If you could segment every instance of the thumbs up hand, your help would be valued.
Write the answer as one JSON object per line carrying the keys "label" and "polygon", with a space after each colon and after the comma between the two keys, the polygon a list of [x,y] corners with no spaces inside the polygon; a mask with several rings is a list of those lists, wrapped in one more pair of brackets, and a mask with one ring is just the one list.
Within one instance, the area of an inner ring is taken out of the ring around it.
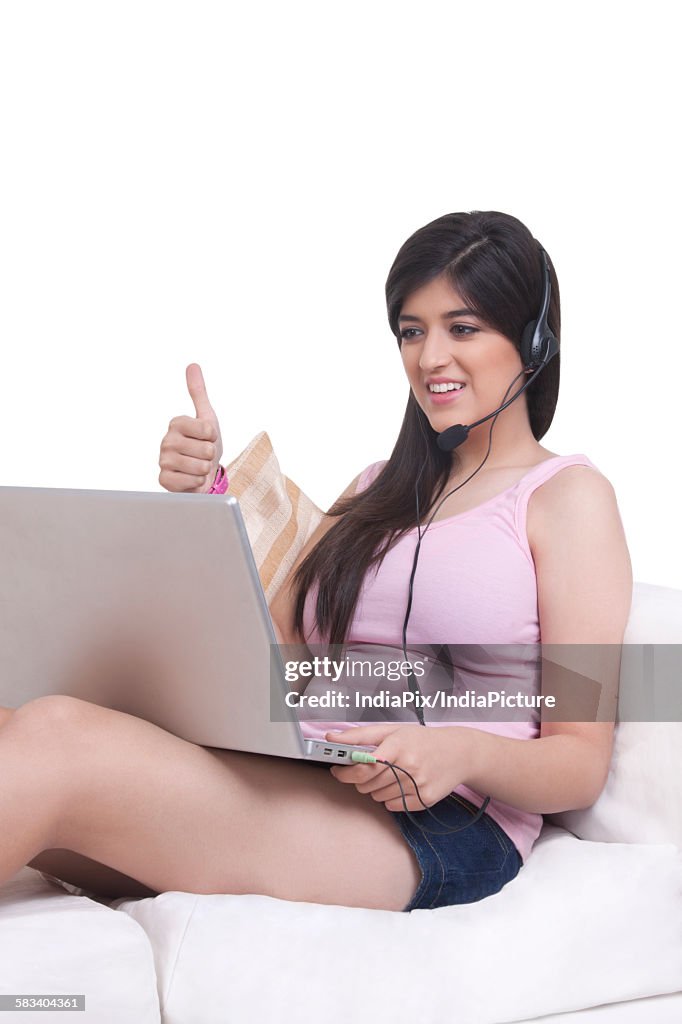
{"label": "thumbs up hand", "polygon": [[209,401],[203,376],[200,366],[194,362],[186,368],[187,387],[194,406],[196,416],[179,416],[172,419],[167,432],[161,443],[159,462],[160,468],[159,483],[167,490],[174,492],[205,493],[210,490],[219,466],[223,451],[220,429],[217,417]]}

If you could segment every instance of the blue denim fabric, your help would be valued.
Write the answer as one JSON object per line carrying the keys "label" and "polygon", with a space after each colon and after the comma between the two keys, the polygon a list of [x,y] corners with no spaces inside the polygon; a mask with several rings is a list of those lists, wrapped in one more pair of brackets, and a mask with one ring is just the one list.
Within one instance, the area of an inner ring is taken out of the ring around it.
{"label": "blue denim fabric", "polygon": [[[411,816],[428,831],[423,831],[403,812],[390,812],[416,856],[422,873],[422,879],[412,899],[403,910],[426,909],[478,901],[498,891],[518,874],[523,863],[520,854],[510,838],[498,824],[485,811],[478,821],[461,828],[474,817],[479,808],[456,793],[451,800],[448,796],[429,808],[444,825],[435,821],[427,811],[410,811]],[[444,835],[436,835],[433,831],[444,831],[446,826],[450,828],[460,827],[459,831]]]}

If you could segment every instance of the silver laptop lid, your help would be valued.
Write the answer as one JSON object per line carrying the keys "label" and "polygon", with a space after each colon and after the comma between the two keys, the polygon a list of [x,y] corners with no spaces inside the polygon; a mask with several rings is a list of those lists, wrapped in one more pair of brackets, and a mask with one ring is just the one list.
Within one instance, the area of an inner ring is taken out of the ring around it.
{"label": "silver laptop lid", "polygon": [[[43,694],[66,694],[142,717],[181,737],[201,745],[303,758],[305,746],[295,714],[284,702],[287,685],[268,610],[238,503],[233,496],[64,489],[0,487],[0,703],[15,707]],[[271,708],[271,657],[275,662]]]}

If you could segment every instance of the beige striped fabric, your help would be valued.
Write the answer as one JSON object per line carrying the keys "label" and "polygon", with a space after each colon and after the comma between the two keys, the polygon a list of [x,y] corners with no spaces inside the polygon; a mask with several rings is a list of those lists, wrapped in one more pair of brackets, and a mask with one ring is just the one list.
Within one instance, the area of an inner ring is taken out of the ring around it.
{"label": "beige striped fabric", "polygon": [[238,499],[266,599],[270,603],[288,574],[300,551],[323,517],[323,513],[299,487],[282,473],[267,432],[260,432],[226,468],[229,480],[228,493]]}

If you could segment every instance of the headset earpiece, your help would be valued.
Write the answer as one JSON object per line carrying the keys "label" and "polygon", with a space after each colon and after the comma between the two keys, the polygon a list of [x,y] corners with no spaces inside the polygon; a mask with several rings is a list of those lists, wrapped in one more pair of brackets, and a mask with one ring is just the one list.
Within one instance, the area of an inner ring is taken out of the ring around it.
{"label": "headset earpiece", "polygon": [[550,360],[555,355],[559,352],[559,344],[556,337],[549,327],[547,321],[551,295],[551,286],[548,257],[544,249],[541,249],[541,254],[544,282],[542,303],[539,315],[537,319],[528,323],[523,329],[520,347],[520,353],[525,372],[533,371]]}
{"label": "headset earpiece", "polygon": [[533,369],[531,356],[533,340],[537,323],[534,319],[525,326],[522,333],[520,351],[522,362],[527,372]]}

